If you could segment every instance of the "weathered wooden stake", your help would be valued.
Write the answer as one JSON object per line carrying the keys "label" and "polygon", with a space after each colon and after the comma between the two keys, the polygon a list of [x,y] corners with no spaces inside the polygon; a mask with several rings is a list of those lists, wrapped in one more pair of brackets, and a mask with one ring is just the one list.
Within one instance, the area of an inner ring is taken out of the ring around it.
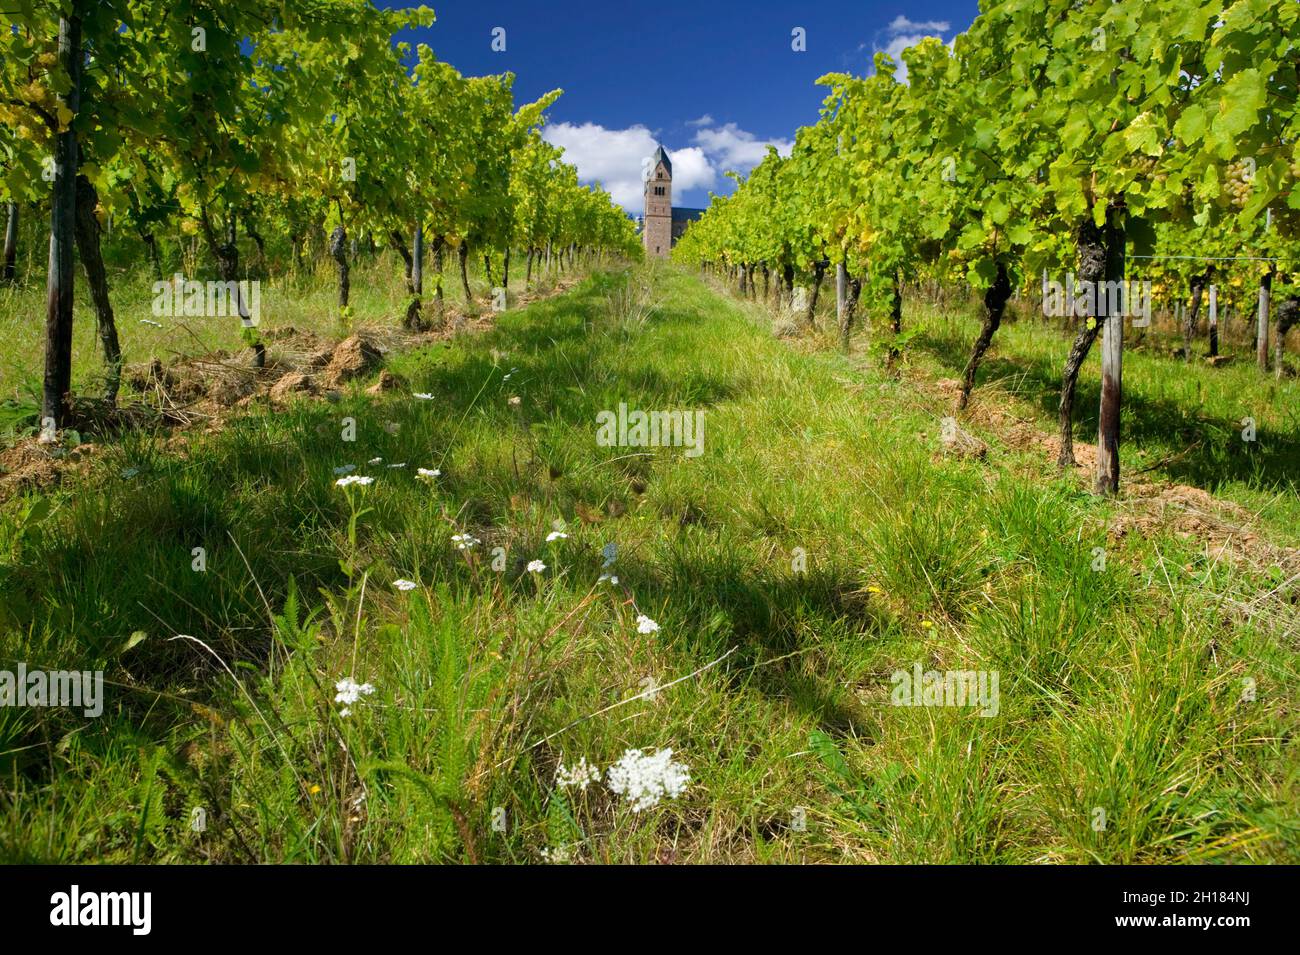
{"label": "weathered wooden stake", "polygon": [[1098,288],[1096,299],[1099,320],[1103,311],[1108,312],[1104,317],[1102,351],[1102,373],[1096,479],[1094,489],[1097,494],[1113,495],[1118,493],[1120,469],[1119,449],[1122,396],[1122,359],[1124,320],[1127,311],[1125,273],[1125,234],[1120,211],[1113,208],[1108,211],[1106,230],[1106,281],[1119,283],[1119,291],[1116,297],[1118,308],[1111,310],[1107,299]]}
{"label": "weathered wooden stake", "polygon": [[[76,134],[72,124],[56,136],[50,243],[48,261],[45,363],[42,398],[42,436],[52,437],[52,430],[64,425],[67,398],[71,385],[74,273],[75,212],[78,151]],[[75,115],[80,107],[80,91],[83,60],[81,45],[81,23],[78,3],[70,16],[61,17],[59,23],[58,58],[71,84],[63,104]]]}
{"label": "weathered wooden stake", "polygon": [[1273,274],[1271,270],[1264,274],[1260,281],[1258,297],[1257,330],[1256,346],[1258,367],[1263,373],[1268,371],[1268,349],[1269,299]]}
{"label": "weathered wooden stake", "polygon": [[3,271],[0,275],[0,280],[7,281],[14,280],[16,273],[16,262],[19,216],[19,207],[17,202],[11,200],[7,207],[7,220],[4,247]]}
{"label": "weathered wooden stake", "polygon": [[837,326],[842,327],[844,323],[844,312],[846,304],[847,280],[846,264],[842,261],[836,265],[836,306]]}
{"label": "weathered wooden stake", "polygon": [[1218,329],[1217,286],[1211,285],[1209,289],[1209,354],[1212,358],[1218,355]]}

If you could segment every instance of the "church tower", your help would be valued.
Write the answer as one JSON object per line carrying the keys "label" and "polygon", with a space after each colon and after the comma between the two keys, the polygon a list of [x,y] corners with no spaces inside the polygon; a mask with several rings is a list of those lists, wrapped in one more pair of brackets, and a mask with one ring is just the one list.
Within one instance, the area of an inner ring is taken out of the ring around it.
{"label": "church tower", "polygon": [[647,257],[668,257],[672,242],[672,165],[666,152],[660,144],[652,158],[652,166],[649,178],[645,181],[643,241]]}

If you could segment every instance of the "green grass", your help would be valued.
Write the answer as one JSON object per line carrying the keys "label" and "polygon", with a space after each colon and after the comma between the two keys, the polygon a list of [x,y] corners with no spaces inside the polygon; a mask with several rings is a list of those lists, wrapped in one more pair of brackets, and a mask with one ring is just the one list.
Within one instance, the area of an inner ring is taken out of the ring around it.
{"label": "green grass", "polygon": [[[291,329],[331,338],[346,335],[349,327],[395,324],[393,317],[403,314],[408,296],[401,278],[404,267],[396,255],[385,249],[373,255],[364,252],[352,262],[350,305],[353,313],[345,327],[339,315],[337,279],[332,260],[324,259],[301,270],[261,278],[259,332],[264,339]],[[224,351],[232,354],[246,348],[238,317],[163,318],[154,314],[153,276],[137,262],[110,267],[108,279],[123,358],[127,364],[146,363],[155,356],[165,364],[178,357]],[[15,284],[0,284],[0,333],[6,345],[0,352],[0,435],[11,430],[16,423],[33,424],[40,404],[46,298],[43,263],[33,260]],[[75,394],[100,394],[105,375],[94,310],[87,288],[79,271],[74,305],[72,386]],[[465,312],[464,295],[454,254],[447,254],[444,262],[443,287],[447,309]],[[472,291],[481,304],[489,296],[490,286],[479,263],[471,262],[468,272]],[[432,261],[425,262],[425,318],[432,318],[435,274]],[[175,267],[189,278],[214,278],[192,265],[185,267]],[[523,271],[517,264],[512,273],[512,295],[522,283]],[[553,282],[549,276],[536,282],[543,291]]]}
{"label": "green grass", "polygon": [[[1169,354],[1172,347],[1181,347],[1181,333],[1166,316],[1157,316],[1153,329],[1127,331],[1124,356],[1124,401],[1121,417],[1121,457],[1128,478],[1150,479],[1148,469],[1173,482],[1197,486],[1246,507],[1290,545],[1300,545],[1300,378],[1260,374],[1254,362],[1253,340],[1240,319],[1223,329],[1220,352],[1232,361],[1214,368],[1198,358],[1207,348],[1199,338],[1194,345],[1198,359],[1188,364]],[[1012,409],[1050,433],[1055,433],[1062,368],[1072,337],[1028,311],[1001,327],[979,373],[976,393],[1000,408]],[[965,308],[941,313],[923,305],[907,318],[918,331],[912,356],[926,373],[959,378],[977,330]],[[1075,443],[1096,444],[1100,381],[1100,347],[1095,347],[1081,370],[1075,408]],[[1256,441],[1243,441],[1243,420],[1249,416],[1256,424]],[[1289,370],[1294,372],[1294,354],[1288,353]]]}
{"label": "green grass", "polygon": [[[987,463],[936,457],[940,400],[862,359],[774,340],[765,314],[673,269],[597,274],[571,293],[504,314],[496,328],[397,356],[389,366],[432,400],[361,394],[232,417],[221,431],[193,435],[183,455],[144,433],[108,445],[87,475],[51,494],[48,516],[17,499],[0,511],[0,665],[103,668],[110,685],[101,719],[57,709],[0,709],[0,858],[18,861],[537,862],[545,849],[592,862],[1294,862],[1300,859],[1295,755],[1296,591],[1275,569],[1217,558],[1170,527],[1110,540],[1104,525],[1124,505],[1088,496],[1077,481],[997,444]],[[1263,435],[1287,441],[1287,382],[1273,395],[1238,369],[1193,370],[1207,397],[1191,408],[1182,364],[1138,353],[1125,369],[1135,420],[1158,398],[1190,421],[1236,416],[1231,381],[1249,394]],[[554,786],[557,762],[609,765],[629,748],[671,747],[692,778],[683,795],[637,814],[599,783],[584,792]],[[606,448],[595,443],[596,414],[621,403],[647,410],[704,410],[704,454],[689,460],[680,448]],[[923,669],[999,671],[1000,711],[986,718],[965,707],[891,706],[892,672]],[[1042,383],[1021,371],[1009,402],[1041,406],[1061,341],[1023,322],[1003,329],[982,382],[1041,365]],[[973,320],[925,313],[907,358],[920,376],[946,374]],[[1292,496],[1268,464],[1213,482],[1243,501]],[[332,684],[347,675],[377,688],[342,719]],[[1154,458],[1182,439],[1136,425],[1130,435]],[[377,481],[348,497],[332,470],[348,462]],[[617,587],[599,583],[602,545],[617,541]],[[1295,502],[1262,507],[1261,520],[1280,524]],[[467,557],[450,540],[465,531],[483,540]],[[207,809],[207,832],[190,832],[192,807]],[[191,570],[193,547],[207,548],[207,572]],[[416,467],[442,469],[435,486],[416,480]],[[658,621],[658,633],[638,633],[638,613]],[[356,443],[340,440],[347,417],[356,419]],[[1094,547],[1106,548],[1106,571],[1093,571]],[[569,537],[545,542],[558,520]]]}

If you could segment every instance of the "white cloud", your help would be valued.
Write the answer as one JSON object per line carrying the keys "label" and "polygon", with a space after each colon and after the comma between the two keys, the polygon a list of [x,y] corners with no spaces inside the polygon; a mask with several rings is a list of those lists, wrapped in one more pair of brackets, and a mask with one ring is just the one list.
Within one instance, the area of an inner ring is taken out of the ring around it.
{"label": "white cloud", "polygon": [[[544,127],[542,136],[552,144],[564,149],[564,160],[576,166],[580,181],[587,183],[599,182],[624,209],[639,213],[643,207],[642,161],[652,155],[659,143],[652,131],[640,123],[624,129],[610,129],[594,123],[573,124],[560,122]],[[666,145],[673,167],[674,202],[680,204],[686,190],[715,188],[723,170],[746,172],[763,159],[769,141],[783,155],[790,155],[793,140],[761,140],[732,122],[718,127],[710,115],[706,114],[686,124],[697,128],[693,145],[676,148]]]}
{"label": "white cloud", "polygon": [[914,33],[921,30],[922,35],[947,32],[950,28],[950,21],[913,21],[903,15],[899,15],[888,25],[887,30],[892,33]]}
{"label": "white cloud", "polygon": [[542,135],[545,140],[564,149],[564,160],[576,166],[580,181],[587,183],[600,182],[619,205],[630,210],[640,209],[643,201],[641,171],[643,158],[651,156],[658,144],[649,129],[639,124],[623,129],[609,129],[594,123],[575,124],[556,123],[544,126]]}
{"label": "white cloud", "polygon": [[735,123],[728,123],[723,126],[703,129],[696,133],[694,140],[721,169],[745,172],[757,165],[765,156],[769,145],[775,146],[779,154],[788,157],[793,147],[793,140],[776,139],[772,140],[760,140],[751,133],[738,127]]}
{"label": "white cloud", "polygon": [[897,66],[894,76],[900,82],[907,82],[907,68],[901,56],[903,50],[916,45],[927,37],[936,36],[942,39],[944,33],[950,32],[951,24],[947,20],[913,21],[900,14],[884,28],[889,41],[883,46],[875,45],[875,51],[887,53]]}
{"label": "white cloud", "polygon": [[895,77],[901,81],[906,81],[907,67],[901,56],[903,50],[916,45],[929,34],[906,34],[895,36],[883,47],[878,49],[890,56],[897,65]]}
{"label": "white cloud", "polygon": [[697,147],[688,147],[669,151],[670,159],[673,169],[673,191],[676,196],[688,189],[698,188],[709,189],[717,183],[718,172],[703,150]]}

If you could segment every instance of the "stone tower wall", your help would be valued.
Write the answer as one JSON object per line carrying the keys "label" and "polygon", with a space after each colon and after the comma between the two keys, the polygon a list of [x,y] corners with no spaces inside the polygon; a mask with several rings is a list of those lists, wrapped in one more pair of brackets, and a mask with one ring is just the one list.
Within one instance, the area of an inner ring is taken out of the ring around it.
{"label": "stone tower wall", "polygon": [[[666,258],[669,254],[672,242],[672,197],[671,175],[661,161],[656,165],[645,185],[643,242],[647,256]],[[663,195],[657,194],[656,189],[662,189]]]}

